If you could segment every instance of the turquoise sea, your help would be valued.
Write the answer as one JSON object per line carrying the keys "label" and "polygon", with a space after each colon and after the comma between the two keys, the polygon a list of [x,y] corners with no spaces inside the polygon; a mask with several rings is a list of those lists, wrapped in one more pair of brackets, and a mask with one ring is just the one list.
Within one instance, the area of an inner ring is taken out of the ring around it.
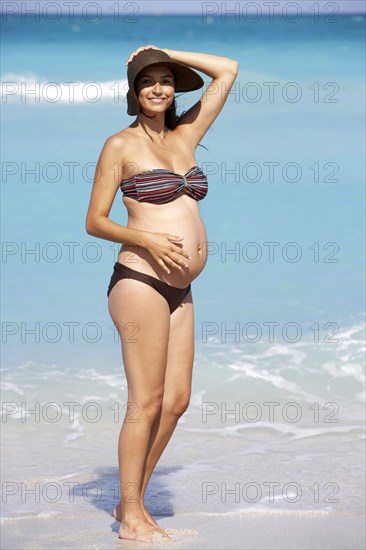
{"label": "turquoise sea", "polygon": [[[105,140],[134,121],[126,112],[126,59],[134,49],[147,44],[179,50],[198,51],[235,58],[239,63],[239,75],[227,103],[196,151],[197,162],[208,176],[209,193],[199,206],[208,233],[209,260],[203,272],[192,284],[195,313],[196,353],[192,401],[164,455],[152,486],[170,503],[161,513],[159,499],[149,502],[157,514],[194,510],[221,513],[241,509],[317,510],[361,513],[365,510],[360,488],[364,483],[365,234],[365,15],[339,15],[333,24],[304,17],[292,24],[280,17],[255,23],[210,17],[206,22],[199,16],[135,16],[133,22],[104,17],[93,23],[81,17],[53,22],[12,17],[2,24],[1,52],[2,110],[2,186],[1,217],[2,241],[2,383],[5,479],[16,483],[66,479],[99,482],[103,487],[117,480],[117,440],[121,418],[115,419],[115,407],[126,402],[126,385],[121,360],[120,345],[108,312],[106,291],[120,245],[90,237],[84,228],[96,161]],[[278,498],[272,503],[264,494],[257,502],[201,498],[202,483],[234,483],[238,480],[296,482],[303,488],[303,498],[293,503]],[[19,493],[9,497],[3,507],[5,517],[59,513],[63,503],[28,499],[19,508]],[[109,217],[124,226],[128,218],[119,192]],[[339,499],[313,499],[315,482],[321,489],[330,482]],[[178,97],[179,111],[188,109],[201,95],[201,90]],[[93,423],[82,408],[89,404],[102,414]],[[110,494],[96,506],[108,511],[114,498]],[[76,505],[84,515],[91,503],[76,497]],[[75,402],[75,416],[70,420],[68,403]],[[176,496],[183,486],[187,489],[184,498]],[[27,462],[19,461],[26,445]],[[268,403],[275,403],[273,418]],[[27,407],[37,412],[26,416]]]}

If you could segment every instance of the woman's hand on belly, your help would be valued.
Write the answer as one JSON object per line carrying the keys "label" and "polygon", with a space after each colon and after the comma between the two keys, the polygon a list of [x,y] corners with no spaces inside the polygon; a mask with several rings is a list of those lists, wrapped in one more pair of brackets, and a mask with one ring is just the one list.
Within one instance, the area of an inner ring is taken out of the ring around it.
{"label": "woman's hand on belly", "polygon": [[166,273],[170,274],[170,268],[176,268],[181,272],[184,268],[188,268],[188,262],[191,258],[187,252],[181,247],[175,244],[184,238],[167,233],[144,232],[144,243],[143,247],[150,255],[160,268],[162,268]]}
{"label": "woman's hand on belly", "polygon": [[186,196],[183,196],[167,204],[163,205],[155,205],[147,203],[137,203],[131,199],[128,199],[134,204],[128,208],[128,227],[140,230],[144,235],[142,244],[137,247],[125,243],[121,248],[118,259],[120,263],[127,265],[138,271],[154,276],[171,285],[181,288],[185,287],[201,273],[207,261],[207,237],[204,225],[196,201]]}

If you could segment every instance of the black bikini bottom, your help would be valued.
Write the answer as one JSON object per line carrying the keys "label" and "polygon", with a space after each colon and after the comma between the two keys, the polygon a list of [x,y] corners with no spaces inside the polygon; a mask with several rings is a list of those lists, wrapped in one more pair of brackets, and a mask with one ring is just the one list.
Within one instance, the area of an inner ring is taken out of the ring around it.
{"label": "black bikini bottom", "polygon": [[191,284],[184,288],[180,288],[174,287],[150,275],[136,271],[118,262],[114,263],[114,269],[107,292],[108,297],[114,285],[121,279],[126,278],[134,279],[145,283],[154,289],[166,299],[170,309],[170,313],[173,313],[177,308],[191,289]]}

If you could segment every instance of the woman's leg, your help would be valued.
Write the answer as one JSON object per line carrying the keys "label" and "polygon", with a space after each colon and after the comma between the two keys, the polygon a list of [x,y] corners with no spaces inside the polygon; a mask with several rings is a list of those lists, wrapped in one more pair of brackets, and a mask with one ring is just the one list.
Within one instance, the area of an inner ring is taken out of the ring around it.
{"label": "woman's leg", "polygon": [[151,475],[174,431],[179,419],[186,410],[189,404],[191,389],[192,372],[194,357],[194,313],[191,291],[183,301],[182,307],[178,307],[171,316],[167,364],[165,379],[162,409],[156,418],[152,427],[142,483],[142,497],[143,497]]}
{"label": "woman's leg", "polygon": [[[194,313],[191,291],[182,302],[182,306],[177,308],[170,317],[170,327],[167,362],[162,409],[155,419],[152,427],[142,482],[142,500],[141,504],[145,514],[151,523],[157,525],[155,521],[146,509],[143,500],[145,491],[152,473],[157,463],[172,435],[180,417],[185,411],[189,403],[194,355]],[[116,520],[121,521],[121,502],[114,509],[114,516]]]}
{"label": "woman's leg", "polygon": [[120,472],[120,485],[122,505],[122,519],[119,534],[120,538],[148,541],[152,541],[152,535],[159,530],[147,520],[141,507],[142,489],[141,481],[146,459],[152,426],[162,406],[163,398],[170,326],[170,314],[167,302],[156,290],[142,282],[131,279],[123,279],[116,284],[109,297],[109,311],[121,338],[123,360],[128,386],[128,411],[124,420],[120,435],[118,449]]}

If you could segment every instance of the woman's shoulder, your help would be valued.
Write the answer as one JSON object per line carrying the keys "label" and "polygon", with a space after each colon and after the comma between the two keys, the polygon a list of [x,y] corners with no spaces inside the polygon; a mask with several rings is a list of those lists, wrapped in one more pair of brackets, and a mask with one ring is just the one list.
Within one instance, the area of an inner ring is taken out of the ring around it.
{"label": "woman's shoulder", "polygon": [[117,147],[124,146],[133,138],[133,133],[130,128],[126,128],[108,137],[105,141],[106,144]]}

